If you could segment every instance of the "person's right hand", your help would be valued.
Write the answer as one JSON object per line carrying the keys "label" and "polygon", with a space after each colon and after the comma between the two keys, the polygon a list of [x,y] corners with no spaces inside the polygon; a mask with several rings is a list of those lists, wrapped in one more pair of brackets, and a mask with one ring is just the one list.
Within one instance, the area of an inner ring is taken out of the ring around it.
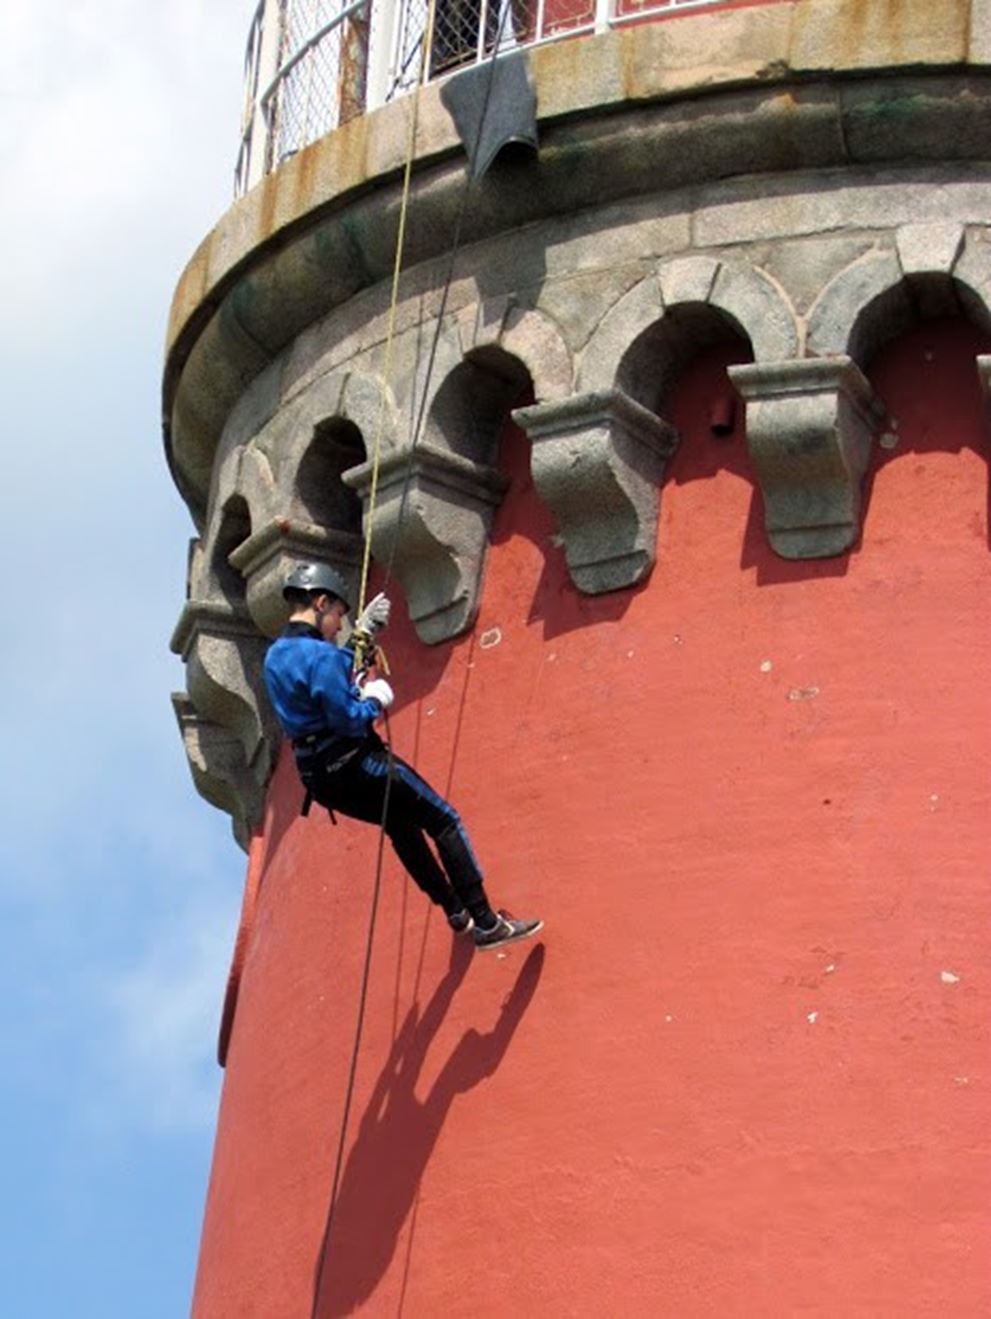
{"label": "person's right hand", "polygon": [[364,683],[361,693],[363,699],[374,699],[379,702],[383,710],[387,710],[394,700],[394,694],[390,685],[385,679],[376,677]]}

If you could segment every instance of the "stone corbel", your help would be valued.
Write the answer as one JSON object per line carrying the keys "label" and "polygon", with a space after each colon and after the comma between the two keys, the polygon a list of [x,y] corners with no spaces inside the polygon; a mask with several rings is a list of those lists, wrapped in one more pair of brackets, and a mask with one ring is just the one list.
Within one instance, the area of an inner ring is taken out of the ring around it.
{"label": "stone corbel", "polygon": [[236,737],[241,746],[247,770],[259,786],[266,784],[279,745],[280,735],[264,694],[262,666],[268,643],[246,614],[226,604],[187,601],[170,643],[172,651],[180,655],[186,665],[188,695],[201,719],[218,725]]}
{"label": "stone corbel", "polygon": [[571,576],[579,590],[592,595],[633,586],[648,574],[655,560],[660,494],[666,463],[679,441],[673,427],[616,388],[517,409],[512,418],[526,430],[532,445],[532,473],[536,489],[552,511],[562,537]]}
{"label": "stone corbel", "polygon": [[317,561],[331,565],[348,580],[354,581],[361,554],[361,539],[354,534],[284,518],[272,520],[250,536],[229,555],[228,562],[245,578],[247,607],[252,620],[262,633],[270,637],[276,636],[285,624],[289,612],[281,595],[287,574],[298,564]]}
{"label": "stone corbel", "polygon": [[752,461],[763,494],[767,534],[774,552],[787,559],[819,558],[841,554],[856,542],[861,529],[862,483],[870,458],[873,440],[885,410],[857,365],[845,354],[829,357],[730,366],[727,373],[747,403],[747,438]]}
{"label": "stone corbel", "polygon": [[213,805],[231,815],[235,840],[247,851],[250,835],[261,821],[264,804],[264,790],[249,769],[240,739],[231,731],[200,716],[186,693],[173,693],[172,701],[195,787],[202,797]]}
{"label": "stone corbel", "polygon": [[[421,441],[414,449],[391,452],[380,462],[372,538],[372,554],[379,563],[390,563],[404,590],[411,618],[421,641],[434,645],[455,636],[470,626],[476,616],[481,575],[493,514],[508,486],[507,478],[494,469]],[[367,526],[372,470],[370,462],[345,472],[341,479],[361,496]]]}

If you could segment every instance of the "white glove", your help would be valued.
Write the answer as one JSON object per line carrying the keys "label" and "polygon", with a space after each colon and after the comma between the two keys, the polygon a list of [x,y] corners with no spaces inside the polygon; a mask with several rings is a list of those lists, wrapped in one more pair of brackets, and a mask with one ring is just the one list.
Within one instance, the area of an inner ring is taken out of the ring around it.
{"label": "white glove", "polygon": [[384,710],[389,708],[394,699],[394,693],[389,683],[384,678],[376,678],[365,683],[361,690],[362,699],[374,698],[379,702]]}
{"label": "white glove", "polygon": [[368,603],[356,620],[355,628],[374,637],[377,633],[385,629],[389,621],[391,602],[385,594],[380,592]]}

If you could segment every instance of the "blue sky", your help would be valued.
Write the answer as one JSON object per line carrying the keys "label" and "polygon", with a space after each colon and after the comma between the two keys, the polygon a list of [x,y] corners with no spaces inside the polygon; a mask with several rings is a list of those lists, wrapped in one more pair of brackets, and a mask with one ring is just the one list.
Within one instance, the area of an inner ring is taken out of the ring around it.
{"label": "blue sky", "polygon": [[221,1076],[212,1058],[243,879],[244,860],[223,817],[193,790],[168,698],[184,675],[167,642],[182,602],[185,544],[193,529],[167,474],[161,446],[159,388],[166,314],[176,278],[195,246],[229,204],[241,106],[241,70],[252,0],[77,0],[6,6],[0,30],[0,240],[0,337],[3,409],[0,552],[7,582],[0,679],[6,767],[0,801],[0,1038],[2,1049],[0,1312],[13,1318],[154,1319],[187,1313]]}

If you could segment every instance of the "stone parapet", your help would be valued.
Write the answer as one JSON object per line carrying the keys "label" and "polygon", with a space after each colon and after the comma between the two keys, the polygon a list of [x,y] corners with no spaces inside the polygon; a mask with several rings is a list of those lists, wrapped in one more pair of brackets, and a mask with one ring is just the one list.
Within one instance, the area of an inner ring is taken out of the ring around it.
{"label": "stone parapet", "polygon": [[[548,45],[527,53],[538,94],[541,148],[539,162],[518,168],[511,188],[492,177],[475,189],[462,213],[464,166],[459,139],[433,85],[422,94],[410,202],[406,260],[408,268],[442,257],[456,222],[466,245],[593,206],[745,176],[883,165],[890,161],[986,160],[986,127],[991,99],[986,37],[967,0],[945,0],[936,16],[919,0],[866,8],[862,0],[799,0],[785,4],[685,15],[676,20]],[[204,517],[210,465],[224,419],[243,389],[303,328],[389,276],[398,225],[409,103],[402,100],[351,122],[298,154],[235,205],[203,244],[180,279],[169,322],[164,408],[166,444],[177,483],[198,519]],[[740,226],[715,226],[703,215],[694,242],[737,242]],[[762,220],[788,211],[756,203]],[[821,194],[810,224],[825,228]]]}
{"label": "stone parapet", "polygon": [[[537,91],[542,140],[549,125],[630,106],[695,98],[756,82],[768,87],[824,74],[832,78],[905,69],[985,68],[991,64],[991,12],[988,0],[902,0],[895,4],[868,5],[862,0],[798,0],[792,4],[683,15],[677,20],[551,44],[527,53]],[[298,154],[237,203],[201,245],[183,273],[173,302],[168,335],[169,350],[241,262],[318,208],[342,203],[376,180],[384,183],[399,176],[406,155],[409,102],[401,100],[351,121]],[[441,102],[439,86],[428,86],[421,97],[416,156],[418,166],[426,167],[459,153],[461,140]],[[356,254],[346,245],[335,264],[340,277],[361,278],[347,258]],[[382,218],[385,229],[395,220],[386,206]]]}

